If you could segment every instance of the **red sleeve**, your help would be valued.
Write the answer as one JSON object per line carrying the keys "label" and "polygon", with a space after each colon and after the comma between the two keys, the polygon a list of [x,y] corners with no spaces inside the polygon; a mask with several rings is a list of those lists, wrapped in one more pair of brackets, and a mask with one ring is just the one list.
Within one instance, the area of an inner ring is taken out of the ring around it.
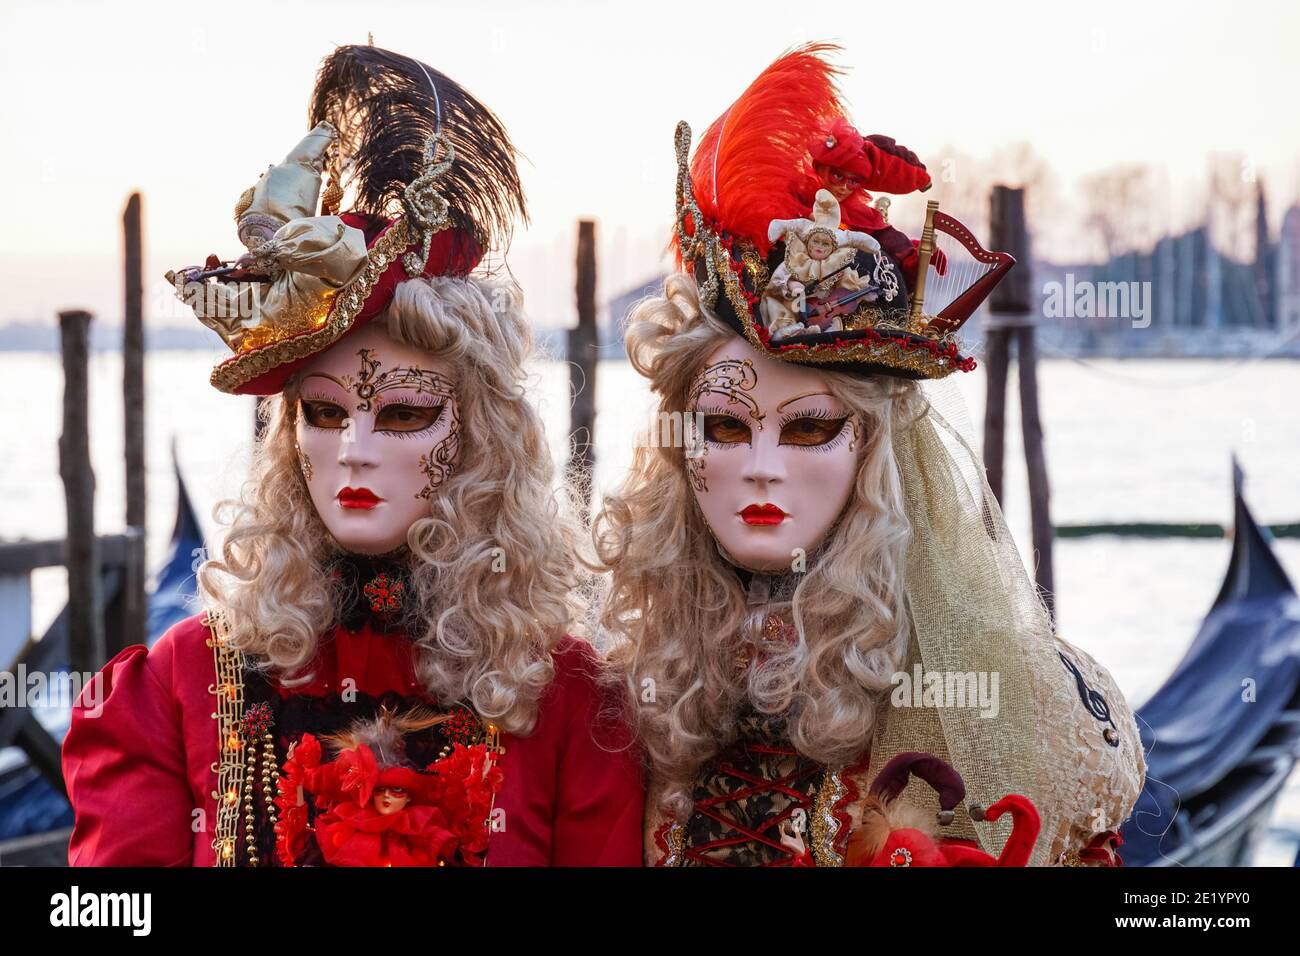
{"label": "red sleeve", "polygon": [[62,762],[69,798],[76,814],[69,849],[69,863],[74,866],[179,866],[192,864],[194,849],[193,811],[195,805],[188,779],[179,705],[165,681],[171,678],[170,643],[164,636],[152,652],[137,644],[123,650],[86,686],[72,709],[70,728],[63,743]]}
{"label": "red sleeve", "polygon": [[644,793],[639,754],[632,743],[620,695],[606,692],[596,682],[599,664],[596,652],[585,642],[574,641],[572,652],[556,664],[568,684],[568,729],[561,758],[553,836],[552,864],[559,866],[642,866]]}
{"label": "red sleeve", "polygon": [[530,736],[504,738],[503,781],[494,806],[501,814],[501,831],[493,833],[486,858],[489,866],[640,866],[642,861],[642,816],[644,799],[639,756],[630,743],[630,734],[615,695],[603,693],[597,681],[599,659],[588,643],[567,637],[554,653],[555,678],[541,700],[537,725]]}

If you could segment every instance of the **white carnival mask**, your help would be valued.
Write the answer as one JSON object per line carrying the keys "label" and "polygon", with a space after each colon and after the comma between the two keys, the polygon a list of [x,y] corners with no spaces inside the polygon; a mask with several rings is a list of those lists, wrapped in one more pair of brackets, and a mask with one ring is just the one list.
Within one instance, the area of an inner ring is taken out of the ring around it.
{"label": "white carnival mask", "polygon": [[768,573],[797,569],[801,559],[816,550],[835,523],[851,496],[858,467],[861,422],[829,390],[822,372],[767,358],[742,339],[736,338],[712,352],[689,394],[690,418],[702,432],[687,450],[688,477],[708,526],[726,554],[742,568]]}
{"label": "white carnival mask", "polygon": [[349,552],[381,555],[405,545],[411,524],[430,513],[430,497],[449,477],[456,463],[460,442],[460,420],[455,379],[448,364],[427,351],[393,341],[379,324],[373,323],[313,358],[300,372],[296,434],[300,463],[315,507],[328,531]]}

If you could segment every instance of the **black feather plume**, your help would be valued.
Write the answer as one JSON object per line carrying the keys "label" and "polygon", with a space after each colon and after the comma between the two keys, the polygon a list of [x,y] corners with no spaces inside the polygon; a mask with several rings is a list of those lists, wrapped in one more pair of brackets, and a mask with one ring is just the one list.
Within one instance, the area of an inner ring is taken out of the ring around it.
{"label": "black feather plume", "polygon": [[456,151],[454,164],[438,179],[436,189],[449,202],[452,224],[471,234],[484,250],[501,249],[509,242],[515,216],[527,220],[525,201],[516,166],[516,151],[499,119],[470,93],[442,73],[411,58],[372,46],[342,45],[325,59],[318,75],[310,108],[310,125],[328,120],[340,131],[340,149],[350,169],[342,186],[355,188],[356,211],[391,216],[403,212],[402,192],[420,173],[425,142],[434,132],[441,132]]}

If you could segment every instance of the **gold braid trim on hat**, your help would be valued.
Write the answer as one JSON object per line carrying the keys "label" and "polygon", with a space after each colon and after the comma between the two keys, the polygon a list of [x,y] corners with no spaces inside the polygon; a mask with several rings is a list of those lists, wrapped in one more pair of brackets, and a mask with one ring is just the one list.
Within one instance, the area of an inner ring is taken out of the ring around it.
{"label": "gold braid trim on hat", "polygon": [[[380,278],[391,264],[417,240],[406,219],[402,218],[392,224],[367,252],[367,263],[360,275],[335,295],[332,308],[320,328],[286,338],[233,357],[214,368],[210,378],[211,384],[222,392],[232,393],[245,384],[282,365],[317,353],[331,345],[348,332]],[[434,232],[448,228],[450,222],[444,221]]]}
{"label": "gold braid trim on hat", "polygon": [[[707,308],[714,308],[719,290],[720,275],[730,275],[729,267],[719,270],[717,262],[719,253],[726,257],[718,239],[706,226],[704,216],[693,194],[689,160],[692,132],[688,123],[680,120],[675,131],[675,147],[677,162],[676,198],[677,214],[674,229],[682,262],[689,265],[701,257],[706,265],[708,278],[700,288],[701,303]],[[687,236],[683,227],[688,215],[692,225],[692,235]]]}

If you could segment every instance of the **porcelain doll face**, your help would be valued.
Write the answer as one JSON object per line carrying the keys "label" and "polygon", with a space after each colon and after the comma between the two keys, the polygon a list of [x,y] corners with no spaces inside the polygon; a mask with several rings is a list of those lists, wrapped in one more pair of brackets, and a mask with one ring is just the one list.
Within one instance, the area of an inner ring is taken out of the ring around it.
{"label": "porcelain doll face", "polygon": [[734,338],[710,355],[690,391],[692,420],[702,426],[702,441],[687,450],[688,477],[703,515],[719,544],[743,568],[767,572],[788,571],[797,558],[816,549],[839,516],[851,496],[858,468],[860,423],[829,390],[823,373],[765,357],[742,339]]}
{"label": "porcelain doll face", "polygon": [[826,235],[820,232],[813,232],[809,237],[806,248],[809,258],[818,261],[826,260],[836,249],[836,243]]}
{"label": "porcelain doll face", "polygon": [[460,444],[460,421],[455,378],[449,364],[430,353],[395,341],[374,323],[314,358],[300,373],[297,436],[299,461],[313,502],[329,533],[349,552],[381,555],[403,546],[413,521],[430,514],[430,497],[454,472]]}
{"label": "porcelain doll face", "polygon": [[375,789],[372,799],[373,804],[378,813],[382,815],[388,815],[399,812],[405,808],[409,802],[409,795],[405,789],[397,787],[384,787]]}

